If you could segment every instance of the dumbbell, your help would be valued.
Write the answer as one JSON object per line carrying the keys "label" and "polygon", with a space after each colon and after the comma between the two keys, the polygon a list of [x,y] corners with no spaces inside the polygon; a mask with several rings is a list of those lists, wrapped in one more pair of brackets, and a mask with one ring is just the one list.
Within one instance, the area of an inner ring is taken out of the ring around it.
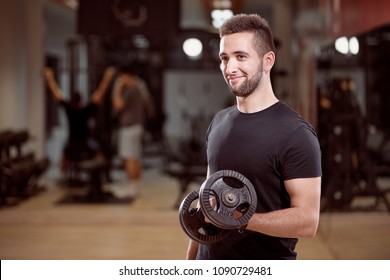
{"label": "dumbbell", "polygon": [[[222,170],[216,172],[204,181],[200,189],[191,193],[184,198],[179,208],[179,217],[180,223],[185,233],[192,239],[201,243],[207,244],[217,242],[225,238],[232,230],[241,229],[247,224],[256,210],[257,202],[257,197],[256,192],[251,182],[244,176],[238,172],[230,170]],[[197,199],[199,203],[193,205]]]}

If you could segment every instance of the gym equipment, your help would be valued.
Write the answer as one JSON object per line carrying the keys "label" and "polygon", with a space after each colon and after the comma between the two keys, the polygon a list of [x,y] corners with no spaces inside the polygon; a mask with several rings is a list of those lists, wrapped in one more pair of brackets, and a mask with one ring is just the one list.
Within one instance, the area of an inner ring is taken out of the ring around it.
{"label": "gym equipment", "polygon": [[27,130],[8,130],[4,131],[0,131],[0,205],[15,205],[18,201],[38,193],[42,188],[39,184],[39,180],[44,172],[46,171],[49,165],[49,160],[46,158],[36,159],[35,154],[32,152],[25,151],[25,146],[31,138]]}
{"label": "gym equipment", "polygon": [[201,208],[206,218],[207,218],[216,226],[223,229],[240,229],[246,226],[249,220],[256,211],[257,203],[257,196],[254,188],[251,182],[244,176],[238,172],[230,170],[222,170],[214,173],[203,183],[200,189],[199,199]]}
{"label": "gym equipment", "polygon": [[[254,188],[250,181],[240,173],[230,170],[221,170],[211,175],[208,179],[204,181],[200,189],[192,192],[184,198],[179,208],[179,218],[181,226],[187,235],[192,239],[201,243],[208,244],[220,241],[226,237],[234,229],[243,230],[254,213],[255,213],[257,205],[257,196]],[[195,200],[199,200],[196,207],[191,207]]]}
{"label": "gym equipment", "polygon": [[212,224],[205,221],[205,217],[202,211],[199,207],[190,207],[194,202],[199,199],[199,192],[200,191],[196,190],[187,195],[182,202],[179,208],[179,217],[180,223],[185,233],[192,239],[201,243],[206,244],[214,243],[219,241],[225,238],[230,231],[218,228]]}
{"label": "gym equipment", "polygon": [[375,204],[364,206],[365,210],[378,209],[381,201],[390,213],[390,202],[388,198],[387,191],[378,185],[378,177],[389,177],[389,162],[383,160],[384,151],[379,141],[377,145],[373,145],[372,140],[377,141],[377,128],[369,122],[368,115],[363,114],[354,90],[355,81],[348,77],[335,78],[329,80],[321,93],[320,98],[323,100],[319,109],[319,122],[318,129],[323,161],[322,206],[321,212],[335,209],[340,210],[356,210],[361,211],[363,207],[356,207],[353,202],[356,197],[371,196],[375,198]]}

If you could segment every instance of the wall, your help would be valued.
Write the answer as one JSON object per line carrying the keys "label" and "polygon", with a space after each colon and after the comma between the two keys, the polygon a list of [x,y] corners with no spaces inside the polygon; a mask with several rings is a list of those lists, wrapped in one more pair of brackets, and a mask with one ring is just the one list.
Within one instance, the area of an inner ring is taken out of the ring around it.
{"label": "wall", "polygon": [[2,0],[0,3],[0,37],[2,38],[0,48],[0,129],[27,129],[34,136],[33,141],[30,141],[31,148],[36,152],[37,156],[41,156],[44,152],[44,140],[43,99],[43,89],[40,72],[42,68],[43,54],[42,55],[43,45],[43,0]]}
{"label": "wall", "polygon": [[339,11],[335,19],[334,38],[339,36],[352,35],[365,32],[375,27],[390,23],[390,1],[386,0],[377,0],[373,1],[369,0],[340,0]]}
{"label": "wall", "polygon": [[0,9],[1,13],[0,20],[0,38],[2,38],[0,48],[0,129],[18,128],[26,126],[25,115],[24,89],[26,81],[25,60],[25,49],[26,41],[25,22],[21,18],[16,16],[20,11],[24,12],[22,5],[22,1],[0,1]]}

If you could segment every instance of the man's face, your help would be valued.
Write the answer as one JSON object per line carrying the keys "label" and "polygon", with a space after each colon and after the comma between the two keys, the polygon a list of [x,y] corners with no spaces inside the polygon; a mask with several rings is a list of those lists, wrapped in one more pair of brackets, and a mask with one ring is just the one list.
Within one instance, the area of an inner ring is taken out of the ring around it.
{"label": "man's face", "polygon": [[224,36],[221,38],[220,47],[221,70],[226,81],[232,93],[236,96],[244,97],[249,95],[257,88],[261,81],[263,69],[262,61],[253,46],[253,34],[248,32],[244,32]]}

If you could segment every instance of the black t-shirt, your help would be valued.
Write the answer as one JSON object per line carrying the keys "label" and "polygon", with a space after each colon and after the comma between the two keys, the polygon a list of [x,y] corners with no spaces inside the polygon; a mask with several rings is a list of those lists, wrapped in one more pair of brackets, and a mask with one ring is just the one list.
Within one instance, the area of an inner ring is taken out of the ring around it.
{"label": "black t-shirt", "polygon": [[[208,164],[210,169],[210,175],[220,170],[234,170],[248,178],[255,187],[258,201],[256,212],[267,212],[290,207],[290,198],[284,186],[284,180],[299,178],[317,177],[322,175],[321,166],[321,153],[316,133],[310,124],[284,103],[279,102],[266,109],[256,113],[248,114],[241,113],[234,105],[216,114],[206,134]],[[238,232],[233,230],[226,238],[219,242],[208,245],[200,244],[197,259],[296,259],[295,246],[298,240],[294,238],[278,238],[251,231]]]}
{"label": "black t-shirt", "polygon": [[88,122],[93,113],[93,112],[96,107],[94,103],[89,103],[85,107],[76,108],[69,103],[70,102],[62,101],[61,100],[60,105],[64,107],[67,117],[68,121],[69,137],[68,136],[69,141],[78,140],[86,140],[89,136],[89,127]]}

